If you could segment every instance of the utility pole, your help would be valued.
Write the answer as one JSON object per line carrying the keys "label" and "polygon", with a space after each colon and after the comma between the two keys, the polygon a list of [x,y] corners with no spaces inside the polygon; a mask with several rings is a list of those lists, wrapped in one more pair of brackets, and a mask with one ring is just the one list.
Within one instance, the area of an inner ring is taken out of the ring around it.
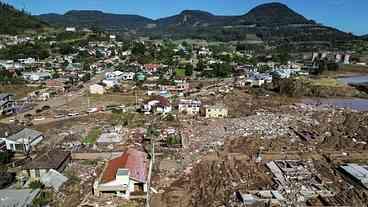
{"label": "utility pole", "polygon": [[152,148],[150,164],[149,169],[147,182],[147,186],[146,203],[146,207],[150,207],[150,196],[151,180],[152,172],[153,168],[153,164],[155,160],[155,145],[153,141],[152,144]]}

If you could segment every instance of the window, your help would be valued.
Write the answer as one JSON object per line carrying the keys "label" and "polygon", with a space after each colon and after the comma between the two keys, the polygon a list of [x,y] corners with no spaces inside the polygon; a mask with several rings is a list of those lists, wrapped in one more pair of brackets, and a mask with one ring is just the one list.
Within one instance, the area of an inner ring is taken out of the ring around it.
{"label": "window", "polygon": [[40,177],[40,170],[39,169],[35,169],[35,175],[36,177]]}

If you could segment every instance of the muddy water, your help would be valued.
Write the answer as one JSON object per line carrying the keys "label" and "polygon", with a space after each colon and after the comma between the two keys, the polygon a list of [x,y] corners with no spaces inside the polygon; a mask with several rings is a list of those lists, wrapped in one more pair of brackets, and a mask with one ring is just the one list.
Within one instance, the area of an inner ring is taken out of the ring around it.
{"label": "muddy water", "polygon": [[368,111],[368,99],[350,98],[306,98],[301,101],[306,104],[310,104],[325,107],[326,107],[347,108],[359,111]]}
{"label": "muddy water", "polygon": [[363,84],[367,83],[368,85],[368,75],[364,75],[360,76],[353,76],[340,78],[337,80],[339,80],[346,84]]}
{"label": "muddy water", "polygon": [[[324,107],[348,108],[351,109],[361,111],[368,111],[368,99],[350,98],[306,98],[302,100],[303,103],[308,104],[316,105]],[[339,78],[338,80],[346,84],[368,84],[368,75],[361,75],[359,76],[354,76]]]}

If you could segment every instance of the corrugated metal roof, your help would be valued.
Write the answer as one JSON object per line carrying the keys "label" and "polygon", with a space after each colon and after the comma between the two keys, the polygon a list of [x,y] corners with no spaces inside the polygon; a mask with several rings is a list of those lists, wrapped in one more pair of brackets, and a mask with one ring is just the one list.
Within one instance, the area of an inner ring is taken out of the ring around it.
{"label": "corrugated metal roof", "polygon": [[145,182],[146,181],[147,171],[147,166],[146,153],[135,149],[129,148],[123,155],[119,157],[109,161],[105,170],[101,178],[101,182],[104,183],[110,182],[115,180],[117,174],[119,169],[128,169],[129,171],[130,178],[141,182]]}
{"label": "corrugated metal roof", "polygon": [[26,139],[30,138],[31,140],[40,136],[42,136],[42,133],[38,131],[32,129],[26,128],[17,133],[12,135],[7,138],[9,140],[16,141],[22,139]]}
{"label": "corrugated metal roof", "polygon": [[368,170],[366,168],[367,166],[362,166],[355,164],[346,164],[348,165],[341,166],[341,168],[354,177],[359,180],[364,184],[368,184]]}
{"label": "corrugated metal roof", "polygon": [[34,198],[36,198],[40,191],[39,189],[34,190],[30,189],[7,189],[3,190],[0,190],[0,206],[3,207],[21,207],[28,206],[32,205],[32,202]]}

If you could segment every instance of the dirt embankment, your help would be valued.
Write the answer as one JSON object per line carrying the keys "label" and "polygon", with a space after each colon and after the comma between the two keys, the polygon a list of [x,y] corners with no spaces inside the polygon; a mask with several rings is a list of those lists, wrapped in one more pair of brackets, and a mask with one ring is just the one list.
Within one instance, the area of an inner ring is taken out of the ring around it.
{"label": "dirt embankment", "polygon": [[322,97],[326,98],[331,97],[368,97],[368,94],[365,93],[351,86],[340,84],[334,79],[318,79],[314,80],[298,79],[285,79],[281,80],[275,80],[272,85],[268,85],[268,89],[276,92],[282,95],[293,97]]}

